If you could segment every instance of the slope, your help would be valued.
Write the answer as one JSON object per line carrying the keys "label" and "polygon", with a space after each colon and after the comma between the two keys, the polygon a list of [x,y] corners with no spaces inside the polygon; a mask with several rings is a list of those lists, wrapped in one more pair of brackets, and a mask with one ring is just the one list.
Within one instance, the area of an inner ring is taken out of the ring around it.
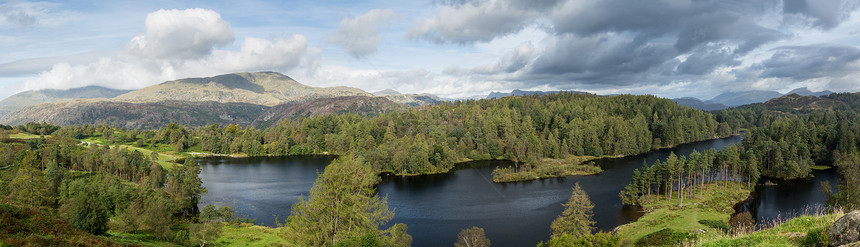
{"label": "slope", "polygon": [[133,103],[156,102],[169,100],[192,101],[211,101],[223,103],[247,103],[259,105],[272,106],[292,101],[341,96],[370,96],[370,94],[359,89],[348,87],[337,87],[321,88],[304,85],[283,74],[272,72],[256,72],[252,73],[244,72],[201,78],[189,78],[170,81],[148,87],[118,96],[115,100]]}
{"label": "slope", "polygon": [[75,88],[63,90],[55,89],[34,90],[18,93],[0,101],[0,117],[15,111],[24,107],[44,103],[53,102],[71,99],[88,98],[112,98],[122,94],[130,92],[132,90],[121,90],[113,89],[97,86],[87,86],[85,87]]}

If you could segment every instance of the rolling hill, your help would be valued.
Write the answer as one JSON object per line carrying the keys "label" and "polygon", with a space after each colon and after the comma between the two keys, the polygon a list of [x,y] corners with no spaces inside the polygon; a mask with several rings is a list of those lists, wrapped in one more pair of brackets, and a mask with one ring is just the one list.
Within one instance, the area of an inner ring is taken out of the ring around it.
{"label": "rolling hill", "polygon": [[291,102],[275,106],[263,113],[254,121],[252,125],[262,128],[268,127],[286,119],[294,119],[300,117],[310,117],[330,114],[349,113],[354,113],[363,116],[374,116],[379,114],[407,108],[406,105],[395,102],[383,97],[346,96],[331,98],[320,98],[304,102]]}
{"label": "rolling hill", "polygon": [[119,95],[130,92],[132,90],[121,90],[113,89],[97,86],[86,86],[88,87],[75,88],[63,90],[55,89],[34,90],[18,93],[0,101],[0,118],[8,114],[24,107],[44,103],[54,102],[72,99],[91,98],[113,98]]}
{"label": "rolling hill", "polygon": [[198,102],[209,101],[224,103],[247,103],[259,105],[272,106],[288,102],[342,96],[371,96],[371,94],[357,88],[345,87],[337,87],[321,88],[304,85],[283,74],[272,72],[261,72],[249,73],[245,72],[229,74],[203,78],[189,78],[170,81],[133,91],[114,98],[119,101],[134,103],[157,102],[169,100],[190,101]]}

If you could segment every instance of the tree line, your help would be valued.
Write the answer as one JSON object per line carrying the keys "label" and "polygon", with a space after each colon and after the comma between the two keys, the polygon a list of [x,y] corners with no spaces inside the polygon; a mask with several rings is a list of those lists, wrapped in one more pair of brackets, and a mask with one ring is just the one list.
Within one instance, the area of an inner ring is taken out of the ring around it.
{"label": "tree line", "polygon": [[748,189],[752,188],[760,176],[757,160],[751,152],[743,150],[736,144],[718,151],[711,149],[704,152],[693,151],[690,155],[678,157],[672,152],[665,161],[656,161],[653,165],[644,164],[641,168],[635,169],[630,183],[618,194],[623,203],[631,205],[638,204],[640,197],[655,194],[662,194],[668,202],[677,201],[679,205],[683,205],[684,199],[701,193],[706,183],[713,183],[725,187],[734,184],[728,182],[745,182]]}
{"label": "tree line", "polygon": [[368,117],[351,114],[337,114],[284,120],[269,128],[263,130],[235,125],[222,126],[214,124],[194,128],[172,124],[156,130],[136,130],[117,129],[106,131],[110,126],[68,126],[58,130],[58,135],[81,139],[102,133],[102,138],[115,143],[131,143],[140,147],[165,146],[174,152],[195,151],[222,154],[273,155],[324,154],[341,154],[352,153],[361,156],[376,172],[390,172],[398,174],[423,174],[449,171],[456,162],[484,159],[508,159],[530,166],[537,166],[542,158],[563,158],[567,156],[620,156],[637,154],[674,145],[730,135],[734,132],[728,124],[718,122],[711,113],[679,106],[672,101],[651,96],[620,95],[602,97],[590,94],[561,93],[546,96],[531,96],[509,97],[493,100],[469,100],[443,103],[437,106],[415,108]]}

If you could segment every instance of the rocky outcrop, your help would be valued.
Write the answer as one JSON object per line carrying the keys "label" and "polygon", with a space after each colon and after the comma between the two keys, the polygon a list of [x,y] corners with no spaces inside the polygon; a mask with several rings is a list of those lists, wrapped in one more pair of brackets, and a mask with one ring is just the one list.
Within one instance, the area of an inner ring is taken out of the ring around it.
{"label": "rocky outcrop", "polygon": [[845,215],[839,219],[832,225],[828,228],[827,232],[828,241],[831,246],[853,246],[860,245],[859,240],[860,242],[860,210],[853,211]]}

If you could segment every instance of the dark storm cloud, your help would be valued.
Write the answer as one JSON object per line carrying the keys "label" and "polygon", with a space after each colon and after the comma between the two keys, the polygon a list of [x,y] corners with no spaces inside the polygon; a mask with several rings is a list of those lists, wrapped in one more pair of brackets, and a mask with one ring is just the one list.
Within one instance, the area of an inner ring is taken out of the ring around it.
{"label": "dark storm cloud", "polygon": [[[766,77],[785,77],[800,80],[821,77],[828,73],[844,73],[848,63],[856,60],[853,47],[839,47],[827,46],[782,48],[774,51],[760,51],[768,55],[775,52],[770,59],[750,67],[738,68],[747,55],[768,44],[788,40],[803,34],[803,29],[811,26],[827,30],[836,27],[850,16],[851,12],[857,9],[858,0],[819,0],[751,1],[746,0],[708,1],[691,0],[669,1],[646,0],[640,1],[617,0],[583,1],[565,0],[557,1],[493,0],[445,0],[435,2],[443,6],[436,15],[413,26],[409,37],[418,37],[438,43],[462,43],[488,42],[535,25],[548,31],[544,49],[533,49],[523,52],[523,47],[514,48],[491,64],[472,68],[471,73],[486,75],[506,75],[524,86],[575,84],[590,87],[602,85],[627,86],[661,85],[675,81],[694,81],[713,73],[717,68],[730,67],[737,79],[734,84],[747,83]],[[799,30],[793,24],[802,23]]]}
{"label": "dark storm cloud", "polygon": [[850,65],[860,60],[860,49],[851,46],[833,45],[815,45],[811,46],[798,46],[778,48],[770,58],[755,65],[751,68],[762,71],[760,77],[785,78],[789,78],[797,80],[804,80],[825,77],[840,77],[849,73],[854,73],[856,69]]}
{"label": "dark storm cloud", "polygon": [[843,21],[849,17],[851,12],[858,8],[858,1],[854,0],[784,0],[783,7],[784,13],[791,15],[801,15],[811,19],[811,25],[825,29],[831,29],[837,26]]}
{"label": "dark storm cloud", "polygon": [[[563,75],[568,78],[586,83],[627,83],[629,78],[638,78],[641,74],[660,73],[664,71],[654,71],[678,55],[670,43],[650,43],[639,40],[629,39],[608,35],[594,36],[582,38],[572,35],[564,35],[556,38],[534,62],[531,73],[538,75]],[[614,80],[607,80],[610,76]]]}
{"label": "dark storm cloud", "polygon": [[722,66],[731,66],[740,64],[733,52],[728,49],[711,47],[704,47],[694,51],[687,57],[685,61],[679,64],[676,71],[681,74],[698,75],[702,75],[710,73],[715,69]]}

